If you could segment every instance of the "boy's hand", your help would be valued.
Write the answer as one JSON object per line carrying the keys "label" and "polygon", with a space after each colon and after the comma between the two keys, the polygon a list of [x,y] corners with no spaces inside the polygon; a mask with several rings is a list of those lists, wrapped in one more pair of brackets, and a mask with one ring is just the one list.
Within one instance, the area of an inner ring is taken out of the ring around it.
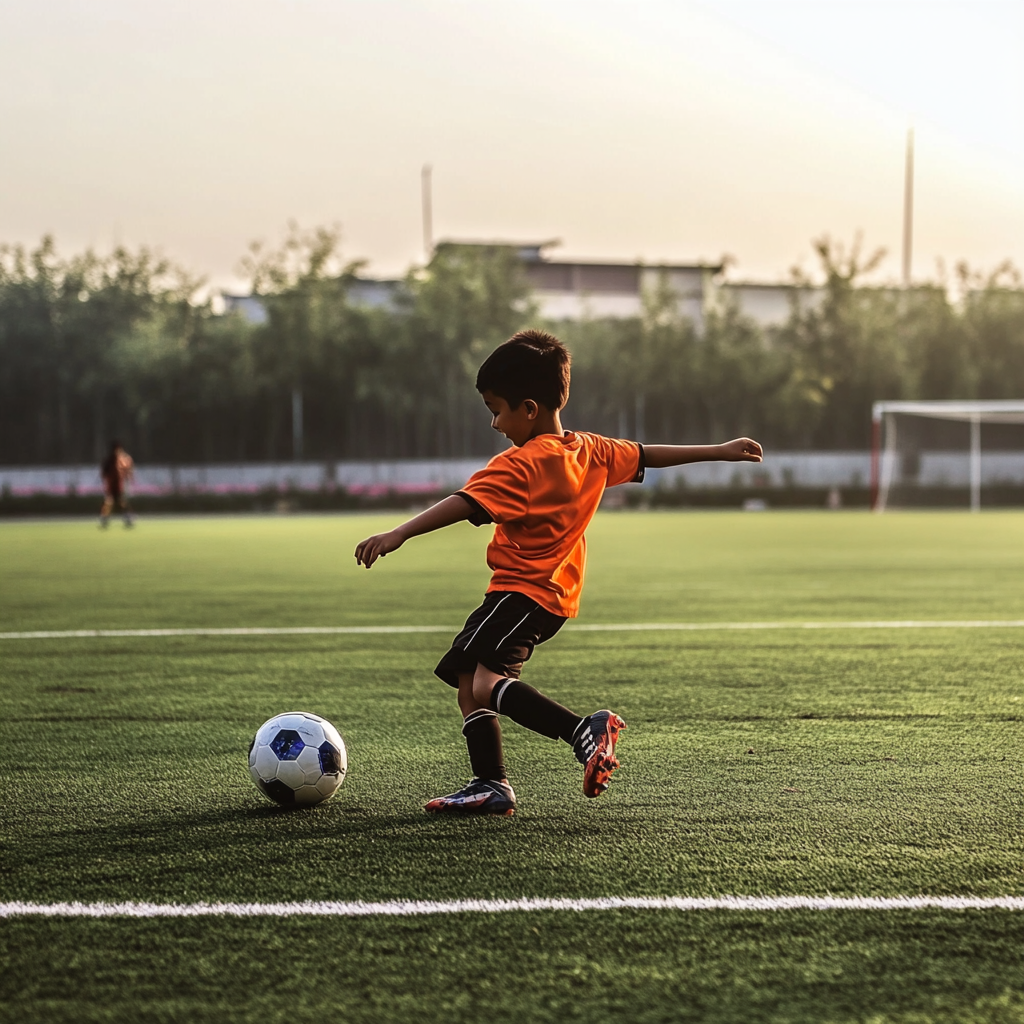
{"label": "boy's hand", "polygon": [[744,437],[732,440],[720,445],[721,453],[720,460],[727,461],[762,462],[763,454],[761,445],[752,439]]}
{"label": "boy's hand", "polygon": [[355,550],[355,556],[358,564],[362,564],[369,569],[377,559],[399,548],[404,542],[405,538],[396,530],[372,536],[359,543]]}
{"label": "boy's hand", "polygon": [[369,537],[358,544],[355,550],[356,562],[370,568],[377,559],[399,548],[407,539],[451,525],[469,518],[472,508],[469,502],[457,493],[444,499],[391,531]]}

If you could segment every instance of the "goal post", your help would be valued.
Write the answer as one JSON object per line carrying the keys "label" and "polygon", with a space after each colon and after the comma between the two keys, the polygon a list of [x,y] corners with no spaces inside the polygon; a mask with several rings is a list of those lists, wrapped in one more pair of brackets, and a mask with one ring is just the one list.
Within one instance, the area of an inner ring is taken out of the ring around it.
{"label": "goal post", "polygon": [[[984,476],[983,468],[982,424],[997,425],[997,452],[1003,457],[989,475],[998,483],[1016,487],[1024,485],[1024,430],[1008,433],[1005,427],[1024,426],[1024,404],[1023,400],[977,400],[877,401],[872,408],[871,494],[873,510],[882,512],[892,505],[894,493],[909,499],[944,487],[951,493],[961,493],[965,483],[971,511],[980,511]],[[934,465],[922,474],[922,457],[926,454]]]}

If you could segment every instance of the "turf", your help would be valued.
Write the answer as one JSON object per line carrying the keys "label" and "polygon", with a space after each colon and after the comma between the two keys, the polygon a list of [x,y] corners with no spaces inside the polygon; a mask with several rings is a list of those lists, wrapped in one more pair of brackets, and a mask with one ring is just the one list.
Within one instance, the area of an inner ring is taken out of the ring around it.
{"label": "turf", "polygon": [[[723,633],[563,633],[538,653],[526,678],[580,711],[609,704],[627,719],[622,768],[606,798],[585,802],[568,749],[508,724],[505,751],[521,806],[515,819],[451,822],[422,815],[422,800],[465,780],[467,769],[452,693],[430,673],[448,638],[444,634],[4,641],[0,650],[0,899],[157,901],[758,894],[1023,894],[1020,630],[996,629]],[[1024,916],[1007,913],[543,913],[484,918],[143,921],[9,920],[1,924],[0,1014],[4,1020],[391,1020],[1024,1021]],[[0,621],[4,630],[104,627],[459,623],[484,588],[483,533],[464,526],[413,542],[368,573],[351,563],[353,543],[388,520],[356,517],[146,521],[132,533],[65,522],[0,526]],[[1022,518],[1016,515],[619,514],[594,521],[584,621],[1024,618]],[[256,724],[294,706],[320,712],[340,726],[350,749],[350,776],[335,801],[310,811],[283,813],[261,802],[244,769],[244,750]]]}

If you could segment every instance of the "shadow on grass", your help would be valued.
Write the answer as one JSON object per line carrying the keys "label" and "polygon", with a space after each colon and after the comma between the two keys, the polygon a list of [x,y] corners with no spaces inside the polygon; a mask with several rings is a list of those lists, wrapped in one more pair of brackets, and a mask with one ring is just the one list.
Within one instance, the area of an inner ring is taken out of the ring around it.
{"label": "shadow on grass", "polygon": [[284,899],[453,898],[469,892],[482,896],[569,894],[607,888],[602,866],[612,848],[624,845],[613,816],[594,816],[542,806],[517,817],[449,818],[426,814],[414,804],[394,811],[374,804],[339,803],[292,811],[264,804],[143,814],[136,818],[84,823],[37,835],[7,838],[0,861],[0,885],[9,897],[36,901],[129,899],[166,901]]}
{"label": "shadow on grass", "polygon": [[513,819],[441,820],[414,807],[396,811],[354,804],[330,805],[292,810],[268,805],[215,808],[204,811],[185,811],[79,825],[30,836],[8,836],[1,846],[0,881],[8,897],[34,900],[183,898],[203,891],[211,898],[264,898],[271,892],[285,898],[325,897],[324,885],[336,883],[351,897],[361,897],[364,881],[372,887],[383,879],[407,880],[416,886],[422,874],[433,875],[441,864],[459,863],[488,835],[506,832]]}
{"label": "shadow on grass", "polygon": [[272,836],[274,831],[291,836],[301,833],[328,832],[333,836],[358,836],[423,823],[424,814],[408,811],[381,814],[357,804],[326,803],[317,806],[291,808],[268,804],[214,808],[199,812],[187,810],[157,815],[144,813],[134,819],[56,829],[46,832],[45,841],[57,848],[63,841],[94,854],[104,849],[164,841],[175,836],[188,837],[193,844],[199,834],[208,836],[215,842],[231,841],[260,842]]}

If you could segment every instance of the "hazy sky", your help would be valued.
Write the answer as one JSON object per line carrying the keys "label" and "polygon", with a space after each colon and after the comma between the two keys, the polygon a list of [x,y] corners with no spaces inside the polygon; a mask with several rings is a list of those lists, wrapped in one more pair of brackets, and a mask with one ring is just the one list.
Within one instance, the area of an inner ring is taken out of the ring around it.
{"label": "hazy sky", "polygon": [[1008,256],[1024,267],[1024,2],[889,0],[202,0],[0,0],[0,241],[33,241],[51,231],[64,249],[146,243],[227,285],[250,239],[278,240],[291,217],[303,225],[340,223],[346,255],[367,257],[373,274],[399,273],[422,255],[418,180],[423,162],[434,165],[436,237],[533,239],[562,238],[564,255],[679,261],[736,256],[732,278],[781,279],[795,261],[810,267],[810,239],[826,232],[847,241],[863,229],[867,245],[890,249],[883,273],[898,277],[905,129],[912,116],[917,133],[916,275],[934,277],[937,258],[989,267]]}

